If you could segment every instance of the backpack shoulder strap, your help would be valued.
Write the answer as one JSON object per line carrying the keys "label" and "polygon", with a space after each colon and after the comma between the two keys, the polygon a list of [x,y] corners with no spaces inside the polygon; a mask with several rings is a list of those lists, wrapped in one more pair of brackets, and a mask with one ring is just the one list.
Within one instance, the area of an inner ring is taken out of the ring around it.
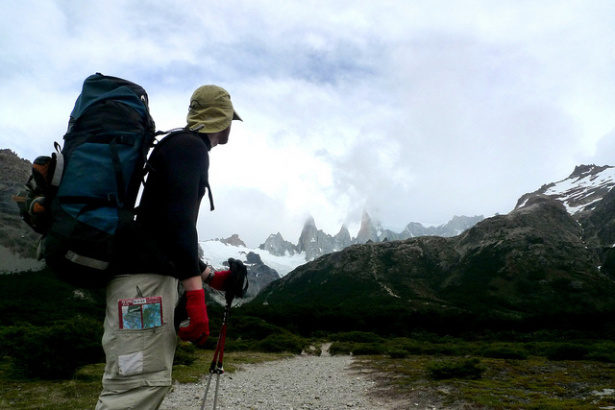
{"label": "backpack shoulder strap", "polygon": [[[155,135],[164,135],[158,142],[154,144],[154,147],[147,160],[145,165],[146,175],[150,172],[156,172],[155,168],[151,164],[150,159],[154,152],[164,145],[169,143],[168,141],[172,140],[174,136],[184,132],[191,132],[186,128],[176,128],[171,130],[165,131],[157,131]],[[210,205],[210,211],[213,211],[215,209],[214,204],[213,197],[211,189],[208,179],[205,182],[205,186],[208,194],[208,198]]]}

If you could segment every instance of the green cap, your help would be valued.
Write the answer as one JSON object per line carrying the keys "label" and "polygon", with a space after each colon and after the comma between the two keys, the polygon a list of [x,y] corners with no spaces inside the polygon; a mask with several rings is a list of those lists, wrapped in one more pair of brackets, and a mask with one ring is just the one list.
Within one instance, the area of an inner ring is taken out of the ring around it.
{"label": "green cap", "polygon": [[242,120],[234,110],[229,93],[224,89],[215,85],[203,85],[195,90],[190,100],[189,111],[187,117],[187,124],[189,129],[203,133],[213,133],[222,131],[229,127],[232,120]]}

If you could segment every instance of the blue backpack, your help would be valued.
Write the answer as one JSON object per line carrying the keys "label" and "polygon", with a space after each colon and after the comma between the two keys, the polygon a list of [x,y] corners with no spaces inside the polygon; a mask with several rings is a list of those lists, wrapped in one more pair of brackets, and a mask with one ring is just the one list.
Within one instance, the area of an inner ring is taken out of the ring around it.
{"label": "blue backpack", "polygon": [[22,218],[42,235],[38,253],[60,277],[73,285],[81,287],[99,287],[104,285],[116,271],[117,263],[114,257],[122,243],[126,243],[134,224],[136,199],[146,172],[147,155],[155,140],[155,124],[149,112],[147,94],[141,86],[122,79],[97,73],[87,78],[71,113],[63,147],[50,157],[39,157],[34,162],[32,175],[23,192],[16,196]]}

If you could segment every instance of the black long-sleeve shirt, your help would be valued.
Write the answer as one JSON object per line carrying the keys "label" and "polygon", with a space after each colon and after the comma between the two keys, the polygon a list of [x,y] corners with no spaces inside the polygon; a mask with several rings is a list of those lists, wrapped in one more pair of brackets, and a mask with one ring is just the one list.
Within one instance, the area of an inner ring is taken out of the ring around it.
{"label": "black long-sleeve shirt", "polygon": [[201,200],[208,186],[208,175],[210,142],[206,135],[185,130],[171,134],[161,141],[159,146],[154,149],[149,160],[150,170],[139,207],[137,221],[147,245],[141,266],[134,267],[131,271],[136,271],[161,273],[183,279],[199,275],[203,267],[198,256],[198,239],[196,226]]}

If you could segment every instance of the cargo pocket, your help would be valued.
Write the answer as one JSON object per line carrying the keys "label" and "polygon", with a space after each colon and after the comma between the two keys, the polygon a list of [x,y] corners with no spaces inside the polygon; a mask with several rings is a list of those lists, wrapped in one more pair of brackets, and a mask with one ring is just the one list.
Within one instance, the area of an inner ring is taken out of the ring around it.
{"label": "cargo pocket", "polygon": [[167,323],[154,328],[142,329],[119,329],[115,331],[114,343],[112,357],[116,357],[114,373],[120,378],[135,376],[154,381],[164,380],[170,377],[175,347],[175,335],[168,330],[173,330]]}
{"label": "cargo pocket", "polygon": [[129,376],[143,373],[144,364],[143,358],[144,356],[142,351],[138,352],[124,355],[119,355],[117,363],[118,365],[118,373],[123,376]]}

